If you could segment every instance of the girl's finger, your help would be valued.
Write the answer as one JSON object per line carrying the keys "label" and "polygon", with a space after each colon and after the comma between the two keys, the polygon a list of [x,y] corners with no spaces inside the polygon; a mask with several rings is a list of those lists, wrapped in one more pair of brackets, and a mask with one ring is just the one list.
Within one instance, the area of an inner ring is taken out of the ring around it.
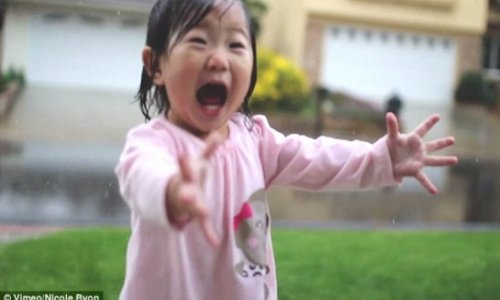
{"label": "girl's finger", "polygon": [[458,158],[454,156],[429,156],[425,158],[425,160],[424,164],[427,166],[440,167],[445,166],[449,166],[454,165],[458,162]]}
{"label": "girl's finger", "polygon": [[194,175],[188,159],[186,156],[182,155],[180,157],[179,155],[178,161],[180,169],[181,176],[183,181],[189,182],[193,182],[194,180]]}
{"label": "girl's finger", "polygon": [[179,188],[176,202],[171,202],[169,209],[167,210],[167,214],[172,221],[176,228],[181,229],[193,219],[191,212],[190,206],[195,202],[197,198],[196,193],[191,189],[187,186],[184,185]]}
{"label": "girl's finger", "polygon": [[440,150],[453,145],[455,144],[455,138],[453,137],[446,137],[448,138],[443,138],[439,139],[429,142],[426,143],[426,148],[428,152],[432,152]]}
{"label": "girl's finger", "polygon": [[205,217],[199,220],[200,224],[200,225],[207,240],[212,246],[217,247],[219,244],[219,239],[215,231],[213,224],[208,216]]}
{"label": "girl's finger", "polygon": [[386,123],[387,133],[389,138],[394,139],[398,137],[399,131],[399,125],[396,116],[392,113],[387,113],[386,116]]}
{"label": "girl's finger", "polygon": [[199,200],[197,202],[193,202],[190,208],[190,211],[193,216],[198,219],[199,223],[204,234],[210,244],[214,246],[218,246],[219,242],[218,238],[215,232],[213,224],[212,224],[208,210],[204,203]]}
{"label": "girl's finger", "polygon": [[416,128],[414,131],[414,133],[415,133],[422,138],[423,137],[428,133],[430,129],[432,129],[435,124],[439,121],[440,117],[438,114],[434,114],[428,118],[418,126]]}
{"label": "girl's finger", "polygon": [[421,184],[425,189],[429,191],[429,193],[433,194],[433,195],[437,194],[438,190],[435,186],[425,174],[421,171],[414,177],[421,183]]}

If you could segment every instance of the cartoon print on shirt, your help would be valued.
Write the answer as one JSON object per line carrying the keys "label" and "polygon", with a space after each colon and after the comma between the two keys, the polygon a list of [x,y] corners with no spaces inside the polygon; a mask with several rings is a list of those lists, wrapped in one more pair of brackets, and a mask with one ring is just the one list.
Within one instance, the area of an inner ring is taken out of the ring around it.
{"label": "cartoon print on shirt", "polygon": [[[249,201],[244,203],[238,214],[233,218],[233,225],[235,233],[236,246],[242,251],[242,259],[235,267],[236,272],[241,276],[245,278],[264,276],[269,273],[269,268],[267,264],[267,236],[269,228],[269,218],[267,206],[266,197],[264,190],[259,190],[251,196]],[[270,290],[265,285],[265,299],[267,299]]]}

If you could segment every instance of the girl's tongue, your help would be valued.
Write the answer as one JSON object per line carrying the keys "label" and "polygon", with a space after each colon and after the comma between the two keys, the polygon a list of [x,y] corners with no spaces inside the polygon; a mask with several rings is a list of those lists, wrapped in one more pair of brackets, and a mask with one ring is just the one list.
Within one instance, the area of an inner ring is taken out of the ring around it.
{"label": "girl's tongue", "polygon": [[217,114],[219,110],[225,103],[227,95],[227,90],[225,86],[221,84],[213,84],[209,83],[202,86],[198,91],[196,95],[198,103],[202,105],[202,110],[209,115],[213,115]]}

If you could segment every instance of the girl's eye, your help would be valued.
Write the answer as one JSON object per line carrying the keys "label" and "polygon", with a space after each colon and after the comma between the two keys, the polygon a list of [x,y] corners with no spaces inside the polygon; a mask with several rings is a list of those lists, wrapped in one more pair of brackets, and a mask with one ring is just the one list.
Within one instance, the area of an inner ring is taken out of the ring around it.
{"label": "girl's eye", "polygon": [[234,43],[230,43],[230,48],[234,49],[238,49],[243,48],[245,47],[243,43],[237,42],[232,42]]}
{"label": "girl's eye", "polygon": [[205,40],[205,39],[198,37],[194,37],[190,39],[189,38],[189,42],[193,42],[192,43],[205,45],[207,44]]}

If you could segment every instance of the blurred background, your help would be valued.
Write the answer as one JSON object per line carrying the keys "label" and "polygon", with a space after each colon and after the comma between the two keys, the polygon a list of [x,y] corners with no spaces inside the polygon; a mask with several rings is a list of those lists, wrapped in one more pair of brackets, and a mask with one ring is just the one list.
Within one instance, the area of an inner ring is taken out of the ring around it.
{"label": "blurred background", "polygon": [[[275,187],[270,192],[271,213],[275,224],[284,226],[383,227],[431,227],[498,226],[500,221],[500,111],[498,102],[500,82],[500,1],[467,0],[294,0],[291,6],[289,0],[248,0],[253,23],[259,34],[259,80],[252,102],[253,112],[266,114],[273,126],[284,132],[374,141],[385,133],[384,115],[387,110],[397,113],[405,130],[410,130],[432,113],[439,112],[443,119],[429,135],[428,139],[454,134],[458,144],[448,152],[459,156],[460,165],[450,168],[426,171],[441,191],[438,196],[430,196],[413,180],[405,180],[400,188],[363,191],[307,192]],[[8,0],[0,2],[0,63],[2,75],[0,102],[0,228],[16,225],[56,226],[79,225],[128,225],[130,211],[120,198],[113,170],[124,143],[127,130],[144,121],[134,97],[142,68],[140,58],[145,39],[147,16],[154,0]]]}

